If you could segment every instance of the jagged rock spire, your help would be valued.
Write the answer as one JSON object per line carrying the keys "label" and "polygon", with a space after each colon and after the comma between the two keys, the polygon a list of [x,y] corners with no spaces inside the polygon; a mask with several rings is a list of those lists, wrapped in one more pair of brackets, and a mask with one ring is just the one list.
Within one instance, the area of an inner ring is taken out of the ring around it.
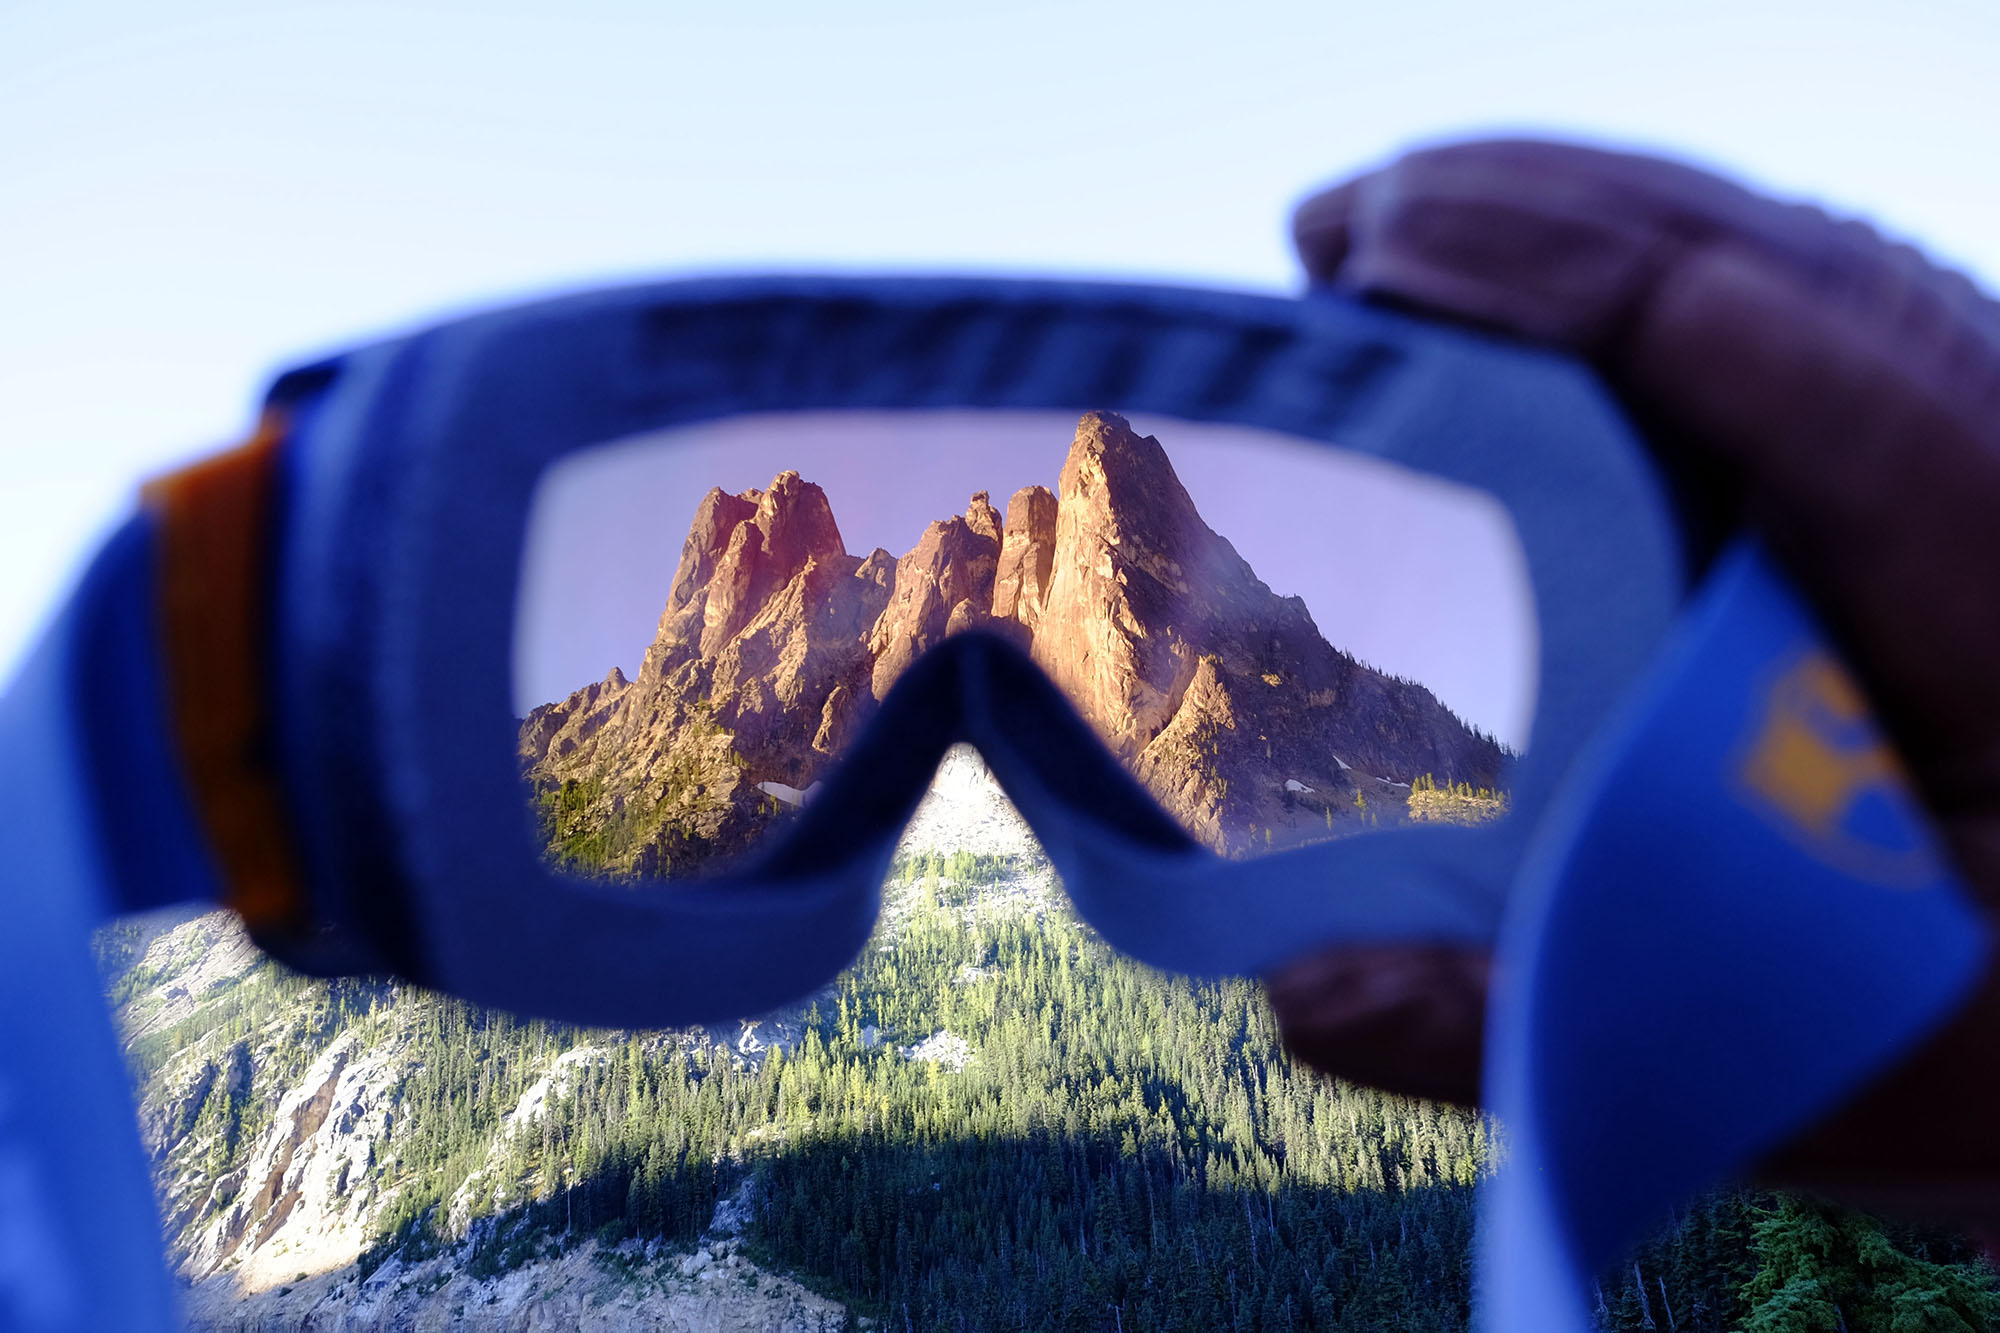
{"label": "jagged rock spire", "polygon": [[[1221,850],[1342,831],[1360,782],[1402,783],[1422,774],[1499,786],[1500,750],[1469,732],[1422,687],[1381,676],[1330,645],[1298,598],[1276,595],[1226,540],[1206,525],[1158,439],[1140,435],[1117,413],[1095,410],[1080,418],[1053,490],[1031,485],[1011,496],[1004,519],[984,491],[972,494],[964,513],[932,522],[906,555],[848,556],[824,491],[792,470],[739,496],[712,489],[698,504],[639,681],[613,676],[532,714],[521,729],[522,764],[540,784],[591,775],[611,806],[644,810],[642,845],[619,852],[640,869],[674,870],[746,844],[770,814],[756,782],[807,788],[918,656],[950,634],[979,628],[1019,641],[1160,800],[1193,831]],[[1295,534],[1304,558],[1340,560],[1332,534]]]}

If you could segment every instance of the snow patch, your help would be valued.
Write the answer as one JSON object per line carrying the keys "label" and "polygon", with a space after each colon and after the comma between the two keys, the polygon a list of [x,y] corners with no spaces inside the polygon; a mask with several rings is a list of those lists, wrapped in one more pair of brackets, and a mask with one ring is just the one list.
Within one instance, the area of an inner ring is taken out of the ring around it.
{"label": "snow patch", "polygon": [[773,781],[761,781],[756,784],[757,789],[774,798],[795,808],[801,808],[815,797],[822,784],[816,781],[803,790],[784,783]]}

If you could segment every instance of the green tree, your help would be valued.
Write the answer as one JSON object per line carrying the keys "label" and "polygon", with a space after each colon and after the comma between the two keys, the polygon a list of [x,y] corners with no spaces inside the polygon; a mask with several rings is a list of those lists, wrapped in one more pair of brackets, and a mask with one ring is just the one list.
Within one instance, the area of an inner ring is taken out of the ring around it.
{"label": "green tree", "polygon": [[1858,1213],[1810,1199],[1782,1198],[1753,1225],[1753,1247],[1757,1270],[1745,1292],[1749,1309],[1743,1333],[1817,1333],[1843,1329],[1859,1333],[1982,1333],[2000,1323],[2000,1294],[1993,1271],[1973,1259],[1934,1259],[1923,1252],[1926,1246],[1896,1239]]}

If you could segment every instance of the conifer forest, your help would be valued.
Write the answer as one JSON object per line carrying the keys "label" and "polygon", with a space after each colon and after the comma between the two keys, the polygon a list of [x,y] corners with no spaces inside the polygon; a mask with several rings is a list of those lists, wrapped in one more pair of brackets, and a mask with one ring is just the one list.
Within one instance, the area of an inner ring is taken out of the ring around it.
{"label": "conifer forest", "polygon": [[[279,1091],[340,1040],[360,1049],[402,1042],[381,1126],[339,1188],[370,1233],[351,1271],[359,1284],[384,1267],[443,1256],[471,1279],[492,1279],[587,1244],[636,1273],[693,1249],[725,1200],[742,1201],[749,1257],[841,1305],[849,1326],[917,1330],[1465,1330],[1470,1317],[1478,1188],[1504,1154],[1503,1134],[1482,1115],[1323,1079],[1286,1057],[1256,985],[1200,984],[1154,972],[1113,953],[1067,912],[1047,867],[961,852],[900,859],[875,941],[837,984],[802,1006],[790,1041],[755,1049],[667,1033],[587,1031],[528,1021],[385,983],[307,981],[260,960],[194,1016],[133,1041],[129,1057],[144,1088],[200,1086],[161,1132],[158,1162],[185,1237],[220,1228],[256,1183],[243,1167],[268,1129]],[[1696,1333],[1986,1329],[2000,1324],[2000,1288],[1963,1242],[1796,1199],[1730,1191],[1693,1202],[1597,1286],[1603,1328]],[[155,980],[133,966],[111,998],[128,1000]]]}

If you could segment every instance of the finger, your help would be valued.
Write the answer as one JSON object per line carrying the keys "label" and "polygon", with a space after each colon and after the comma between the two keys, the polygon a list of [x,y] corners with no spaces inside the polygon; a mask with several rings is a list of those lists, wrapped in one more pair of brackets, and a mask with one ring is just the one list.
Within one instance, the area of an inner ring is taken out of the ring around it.
{"label": "finger", "polygon": [[1269,980],[1269,994],[1286,1047],[1307,1064],[1336,1076],[1406,1095],[1473,1104],[1478,1100],[1488,959],[1482,950],[1425,945],[1353,947],[1326,951],[1294,962]]}
{"label": "finger", "polygon": [[1347,257],[1349,216],[1360,182],[1350,182],[1317,193],[1302,202],[1294,212],[1292,223],[1294,244],[1311,281],[1319,284],[1333,281]]}
{"label": "finger", "polygon": [[1344,221],[1337,253],[1322,249],[1323,225],[1300,233],[1301,254],[1314,277],[1588,353],[1595,351],[1704,214],[1741,220],[1752,211],[1750,197],[1698,172],[1665,162],[1549,143],[1500,141],[1447,146],[1414,154],[1302,205],[1295,225],[1314,222],[1337,204]]}
{"label": "finger", "polygon": [[1709,173],[1661,159],[1543,141],[1482,141],[1425,150],[1305,200],[1294,217],[1295,240],[1310,276],[1374,292],[1596,355],[1677,260],[1715,243],[1732,243],[1807,285],[1842,292],[1900,339],[1951,333],[1962,322],[1989,343],[2000,339],[2000,307],[1961,275],[1939,269],[1910,247],[1888,244],[1863,224],[1833,219],[1815,208],[1771,200]]}
{"label": "finger", "polygon": [[1991,972],[1973,999],[1935,1036],[1859,1096],[1767,1157],[1753,1173],[1761,1185],[1827,1194],[1854,1205],[1887,1210],[1949,1224],[2000,1230],[2000,1143],[1992,1133],[1992,1108],[2000,1102],[2000,1068],[1993,1059],[1995,1033],[2000,1031],[2000,971]]}

